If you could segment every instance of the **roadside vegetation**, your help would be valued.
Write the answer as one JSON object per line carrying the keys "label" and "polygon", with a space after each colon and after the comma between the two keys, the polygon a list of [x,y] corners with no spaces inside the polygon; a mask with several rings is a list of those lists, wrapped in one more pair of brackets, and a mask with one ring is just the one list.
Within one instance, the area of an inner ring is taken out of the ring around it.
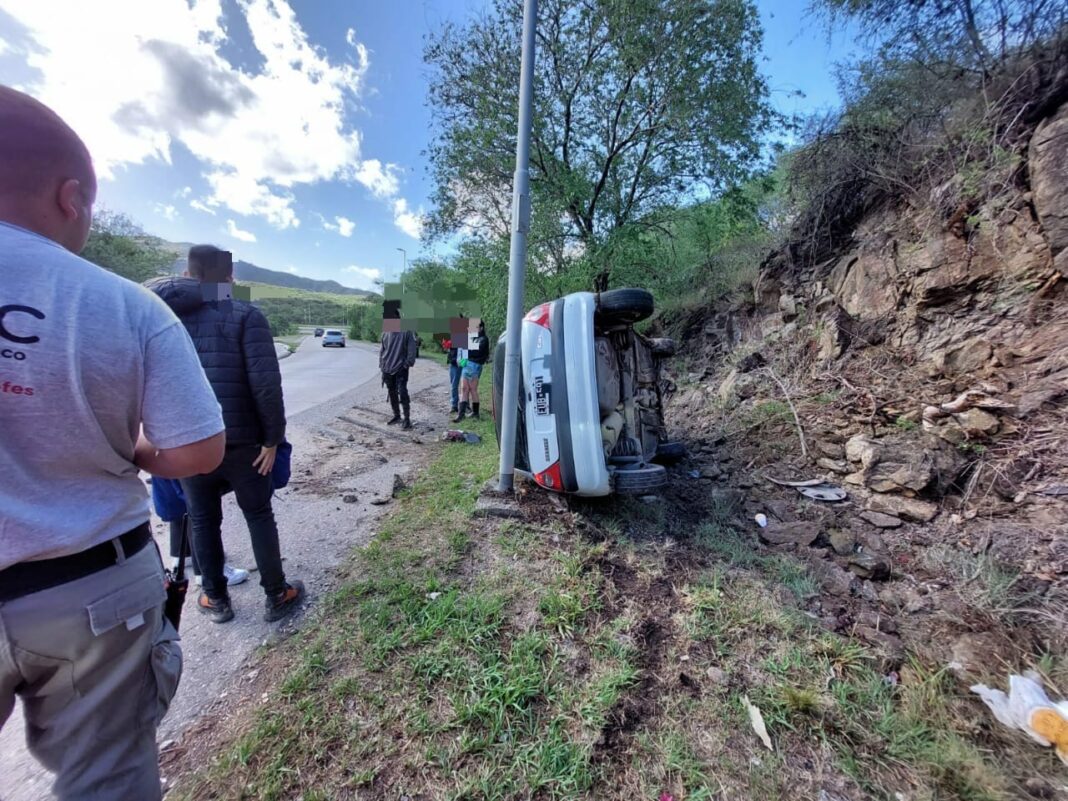
{"label": "roadside vegetation", "polygon": [[[1006,799],[1017,796],[1031,771],[1051,771],[1054,758],[974,720],[975,701],[943,669],[912,660],[891,674],[881,653],[846,635],[829,632],[806,614],[806,602],[818,589],[793,556],[766,552],[738,528],[732,507],[719,496],[673,497],[652,505],[636,501],[564,505],[539,492],[523,496],[521,522],[473,518],[477,492],[497,467],[489,420],[471,427],[484,437],[482,445],[444,444],[426,475],[399,496],[378,537],[346,564],[344,582],[297,635],[265,656],[260,668],[270,677],[266,696],[237,705],[226,731],[188,759],[171,797],[182,799],[498,799],[595,797],[609,799],[814,798]],[[767,750],[752,729],[744,698],[761,710],[773,747]],[[1037,666],[1054,682],[1067,680],[1065,664],[1053,659]]]}

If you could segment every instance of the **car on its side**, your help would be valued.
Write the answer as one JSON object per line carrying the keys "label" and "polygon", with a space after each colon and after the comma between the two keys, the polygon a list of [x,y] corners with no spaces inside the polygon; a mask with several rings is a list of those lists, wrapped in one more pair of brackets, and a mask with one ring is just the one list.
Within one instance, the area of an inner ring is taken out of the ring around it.
{"label": "car on its side", "polygon": [[325,331],[322,340],[322,347],[339,347],[344,348],[346,344],[345,336],[341,330],[331,329]]}
{"label": "car on its side", "polygon": [[[597,293],[579,292],[539,305],[523,318],[521,336],[521,377],[518,398],[515,470],[548,490],[584,496],[651,493],[663,487],[669,479],[664,464],[686,455],[681,443],[669,441],[663,414],[660,372],[661,362],[675,353],[672,339],[645,337],[634,330],[634,325],[654,313],[653,297],[647,290],[626,288]],[[500,441],[505,359],[505,335],[501,336],[495,349],[492,397],[497,436]]]}
{"label": "car on its side", "polygon": [[318,327],[314,329],[314,337],[319,338],[317,337],[322,337],[324,334],[324,329]]}

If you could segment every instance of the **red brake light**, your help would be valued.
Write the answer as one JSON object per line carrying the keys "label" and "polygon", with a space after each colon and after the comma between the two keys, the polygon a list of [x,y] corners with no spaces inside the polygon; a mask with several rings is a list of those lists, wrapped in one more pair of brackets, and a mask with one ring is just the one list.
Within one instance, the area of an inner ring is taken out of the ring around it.
{"label": "red brake light", "polygon": [[543,472],[534,474],[534,479],[537,484],[551,490],[558,492],[563,492],[563,488],[559,462],[552,465]]}
{"label": "red brake light", "polygon": [[550,330],[550,313],[551,303],[544,303],[534,308],[528,312],[524,319],[525,321],[533,323]]}

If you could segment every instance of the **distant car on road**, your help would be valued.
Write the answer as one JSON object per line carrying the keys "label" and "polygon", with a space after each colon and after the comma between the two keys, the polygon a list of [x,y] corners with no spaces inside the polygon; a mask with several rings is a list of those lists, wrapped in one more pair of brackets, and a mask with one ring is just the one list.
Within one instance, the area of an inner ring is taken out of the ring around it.
{"label": "distant car on road", "polygon": [[[580,292],[534,307],[523,320],[521,335],[522,374],[518,397],[510,401],[518,405],[514,469],[548,490],[584,496],[654,493],[670,480],[663,463],[677,460],[686,453],[681,443],[669,441],[663,414],[660,373],[661,362],[674,354],[675,342],[665,338],[648,338],[635,331],[633,325],[654,313],[653,296],[644,289],[625,288],[600,293]],[[504,338],[502,333],[493,361],[493,409],[499,442],[503,404]]]}
{"label": "distant car on road", "polygon": [[340,347],[344,348],[346,346],[345,335],[339,330],[332,330],[325,330],[322,341],[322,347]]}
{"label": "distant car on road", "polygon": [[322,328],[315,328],[314,333],[314,337],[319,338],[317,337],[322,337],[324,334],[324,329]]}

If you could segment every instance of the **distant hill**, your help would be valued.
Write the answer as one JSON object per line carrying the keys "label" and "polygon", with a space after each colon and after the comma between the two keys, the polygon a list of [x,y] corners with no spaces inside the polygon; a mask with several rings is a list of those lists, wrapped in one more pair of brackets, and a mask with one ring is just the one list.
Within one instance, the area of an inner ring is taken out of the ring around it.
{"label": "distant hill", "polygon": [[[376,297],[377,293],[345,286],[333,280],[320,280],[303,277],[286,272],[269,269],[247,262],[239,260],[234,263],[235,278],[242,282],[252,282],[274,286],[340,295],[351,295],[363,297]],[[177,274],[183,272],[186,266],[185,255],[191,245],[184,243],[174,243],[168,242],[163,245],[177,255],[171,271]]]}

